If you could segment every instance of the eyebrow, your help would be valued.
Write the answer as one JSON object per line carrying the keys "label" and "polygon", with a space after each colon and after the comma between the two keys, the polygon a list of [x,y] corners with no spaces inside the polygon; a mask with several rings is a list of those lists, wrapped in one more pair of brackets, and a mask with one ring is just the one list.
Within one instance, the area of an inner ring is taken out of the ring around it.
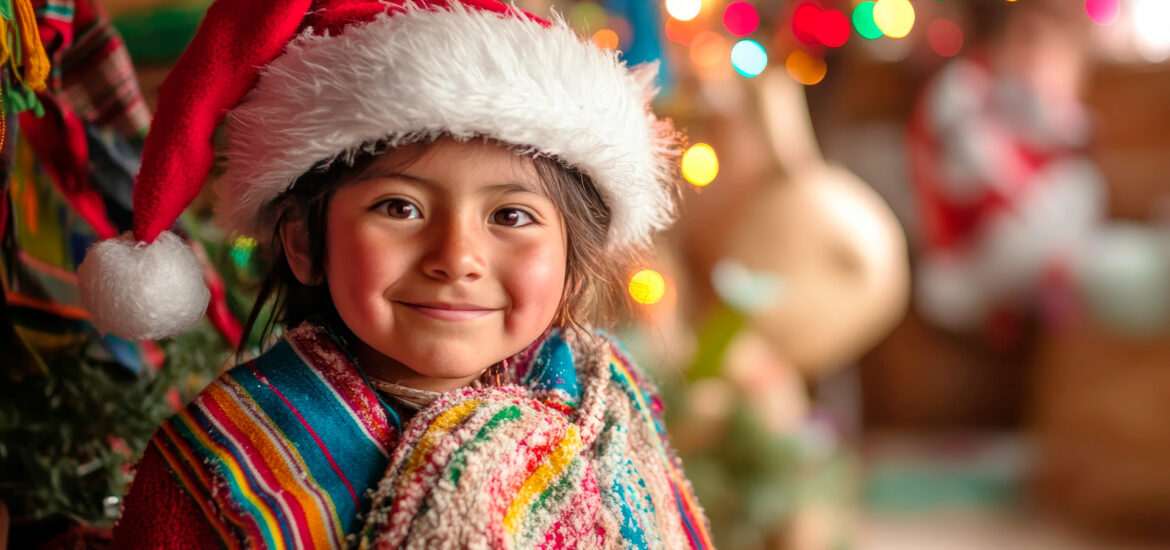
{"label": "eyebrow", "polygon": [[543,192],[543,188],[533,189],[532,186],[513,182],[508,182],[504,183],[494,184],[483,187],[482,190],[506,193],[515,192],[525,193],[537,195],[543,197],[547,197],[547,193]]}
{"label": "eyebrow", "polygon": [[[480,192],[495,192],[508,193],[515,192],[531,194],[546,198],[550,198],[542,186],[534,188],[531,184],[526,185],[518,182],[509,181],[488,185],[481,188]],[[433,188],[441,187],[439,183],[433,180],[400,172],[371,170],[359,177],[359,181],[382,178],[402,179],[428,187]]]}

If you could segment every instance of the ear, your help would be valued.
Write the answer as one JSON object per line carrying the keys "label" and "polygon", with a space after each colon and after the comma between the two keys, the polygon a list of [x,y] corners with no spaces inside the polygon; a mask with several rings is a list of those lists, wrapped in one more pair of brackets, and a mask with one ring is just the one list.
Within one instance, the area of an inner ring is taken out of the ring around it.
{"label": "ear", "polygon": [[281,222],[279,232],[285,258],[292,272],[300,283],[309,286],[316,284],[311,258],[311,247],[307,227],[300,215],[289,215]]}

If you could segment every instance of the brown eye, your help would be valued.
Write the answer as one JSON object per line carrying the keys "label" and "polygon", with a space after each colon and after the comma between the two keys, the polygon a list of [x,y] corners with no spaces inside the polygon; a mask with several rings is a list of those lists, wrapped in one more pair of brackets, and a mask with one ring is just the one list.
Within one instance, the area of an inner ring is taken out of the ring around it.
{"label": "brown eye", "polygon": [[390,199],[379,203],[378,209],[391,218],[400,219],[416,219],[421,217],[418,206],[406,200],[400,199]]}
{"label": "brown eye", "polygon": [[504,226],[511,227],[521,227],[534,223],[532,216],[523,210],[515,208],[504,208],[493,213],[492,218],[493,223]]}

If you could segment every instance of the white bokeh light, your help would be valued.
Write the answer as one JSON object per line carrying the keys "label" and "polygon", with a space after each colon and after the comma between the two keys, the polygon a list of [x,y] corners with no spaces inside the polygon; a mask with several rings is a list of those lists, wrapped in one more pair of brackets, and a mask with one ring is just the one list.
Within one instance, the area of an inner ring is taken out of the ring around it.
{"label": "white bokeh light", "polygon": [[702,6],[701,0],[665,0],[665,8],[669,15],[674,18],[681,21],[688,21],[694,18],[700,13]]}
{"label": "white bokeh light", "polygon": [[1149,62],[1158,62],[1165,61],[1170,55],[1170,1],[1164,0],[1131,0],[1130,11],[1132,19],[1135,44],[1140,55]]}

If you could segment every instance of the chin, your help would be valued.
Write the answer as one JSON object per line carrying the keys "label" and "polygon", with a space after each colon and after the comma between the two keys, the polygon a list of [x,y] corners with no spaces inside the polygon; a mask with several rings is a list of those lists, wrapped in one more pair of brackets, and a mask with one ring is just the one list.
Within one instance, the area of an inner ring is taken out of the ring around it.
{"label": "chin", "polygon": [[480,373],[503,358],[485,358],[480,354],[467,353],[448,349],[444,351],[433,351],[425,350],[421,353],[416,354],[408,360],[401,362],[419,375],[433,378],[446,379],[453,379],[466,378]]}

